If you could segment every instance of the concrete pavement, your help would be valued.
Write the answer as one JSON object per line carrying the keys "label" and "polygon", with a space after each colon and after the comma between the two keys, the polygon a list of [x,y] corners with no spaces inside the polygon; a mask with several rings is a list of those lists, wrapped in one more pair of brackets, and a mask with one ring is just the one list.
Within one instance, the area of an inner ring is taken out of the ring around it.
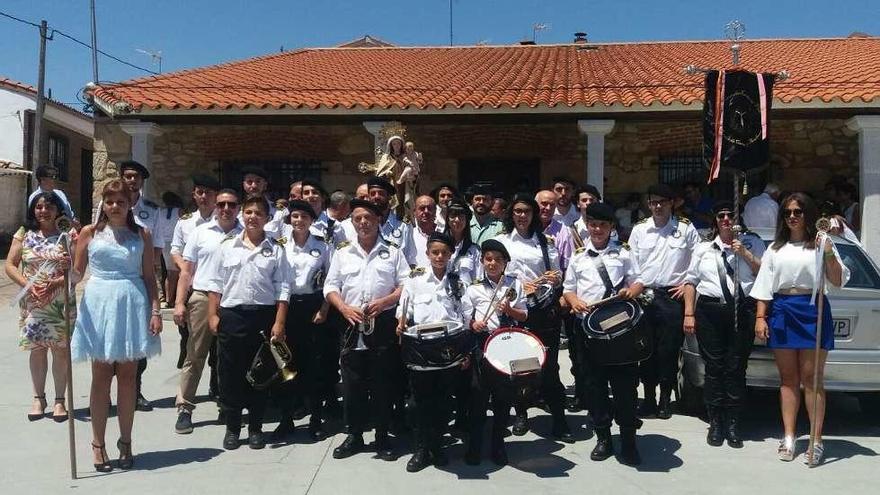
{"label": "concrete pavement", "polygon": [[[639,447],[645,462],[640,468],[625,467],[612,458],[600,463],[588,460],[596,439],[584,428],[585,412],[569,416],[579,441],[573,445],[560,444],[535,434],[507,438],[511,465],[500,469],[487,460],[477,467],[466,466],[461,459],[464,450],[458,441],[449,450],[452,463],[441,470],[431,467],[415,475],[404,472],[409,453],[394,462],[382,462],[367,452],[345,460],[332,460],[331,451],[345,438],[339,433],[320,443],[308,443],[302,427],[289,445],[270,445],[262,451],[252,451],[245,446],[229,453],[221,448],[223,427],[215,424],[216,410],[212,402],[201,403],[194,413],[195,433],[181,436],[172,431],[177,416],[173,404],[177,383],[177,329],[168,321],[165,326],[162,355],[151,362],[145,375],[144,394],[155,403],[155,411],[136,414],[133,441],[136,463],[134,471],[98,474],[92,466],[88,415],[89,367],[83,363],[74,366],[77,448],[80,480],[69,480],[67,426],[44,419],[30,424],[25,417],[31,402],[27,354],[17,349],[17,309],[7,306],[15,290],[4,276],[0,278],[0,374],[0,432],[0,494],[34,494],[70,490],[120,494],[137,493],[260,493],[311,494],[363,493],[403,494],[468,493],[490,494],[533,493],[653,493],[734,494],[765,492],[808,494],[842,490],[847,493],[875,493],[880,441],[880,418],[865,419],[852,396],[831,395],[826,428],[827,464],[811,470],[802,463],[806,442],[807,424],[802,421],[799,456],[794,463],[779,462],[775,453],[780,418],[774,393],[752,392],[749,412],[744,421],[745,447],[739,450],[709,447],[705,442],[706,424],[694,417],[676,415],[668,421],[649,419],[639,433]],[[531,409],[533,429],[542,434],[549,429],[549,419],[542,411]],[[112,417],[107,434],[108,455],[115,459],[118,427]],[[46,397],[54,396],[50,378]]]}

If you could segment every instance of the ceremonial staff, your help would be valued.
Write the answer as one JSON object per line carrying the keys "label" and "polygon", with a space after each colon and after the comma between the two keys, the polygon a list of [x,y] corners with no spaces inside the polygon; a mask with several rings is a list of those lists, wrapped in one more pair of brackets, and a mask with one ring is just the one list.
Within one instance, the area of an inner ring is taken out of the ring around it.
{"label": "ceremonial staff", "polygon": [[814,448],[816,441],[818,425],[817,416],[818,412],[819,380],[819,366],[823,327],[824,305],[825,271],[824,248],[828,240],[828,232],[831,227],[830,218],[822,217],[816,221],[817,235],[816,250],[817,256],[815,296],[815,303],[817,308],[816,341],[814,351],[813,374],[813,404],[811,428],[808,448],[809,466],[813,468],[817,465],[814,461],[815,452]]}
{"label": "ceremonial staff", "polygon": [[[64,301],[63,307],[65,330],[68,340],[68,344],[65,349],[67,357],[67,392],[68,433],[71,479],[77,480],[77,471],[75,445],[74,405],[73,400],[73,379],[71,353],[72,331],[70,317],[70,274],[72,259],[63,271],[64,275],[63,287]],[[71,227],[70,220],[63,216],[58,218],[56,224],[60,232],[59,242],[65,254],[70,258],[70,239],[68,233]]]}

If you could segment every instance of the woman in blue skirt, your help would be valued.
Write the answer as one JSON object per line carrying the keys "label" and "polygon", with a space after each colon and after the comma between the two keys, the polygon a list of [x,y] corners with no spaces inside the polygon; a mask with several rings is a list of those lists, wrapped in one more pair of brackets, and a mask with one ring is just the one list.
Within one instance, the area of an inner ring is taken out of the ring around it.
{"label": "woman in blue skirt", "polygon": [[101,473],[114,469],[107,457],[104,440],[108,414],[111,383],[115,375],[117,382],[117,406],[120,434],[117,444],[119,451],[118,468],[130,469],[134,463],[131,446],[131,436],[136,400],[136,377],[139,359],[152,357],[160,353],[160,334],[162,327],[158,304],[158,290],[155,282],[151,233],[135,224],[127,189],[121,180],[111,180],[103,189],[101,210],[97,223],[82,229],[77,245],[74,266],[74,279],[80,278],[88,266],[91,274],[81,299],[71,346],[73,361],[91,361],[92,377],[90,396],[90,410],[93,435],[92,444],[95,469]]}
{"label": "woman in blue skirt", "polygon": [[[834,346],[831,308],[823,293],[815,296],[825,298],[819,361],[819,368],[814,370],[817,323],[817,307],[814,303],[813,294],[817,281],[819,263],[824,264],[826,282],[839,287],[845,285],[850,274],[829,237],[826,241],[821,254],[816,251],[820,248],[816,222],[819,217],[817,206],[810,197],[802,193],[792,193],[781,202],[775,240],[763,256],[759,273],[750,294],[757,302],[755,332],[757,337],[767,340],[767,346],[773,350],[781,380],[780,397],[784,436],[778,448],[778,457],[785,462],[795,458],[794,448],[796,420],[800,405],[800,387],[804,387],[804,394],[811,425],[815,424],[817,435],[814,455],[807,454],[807,461],[817,465],[822,462],[824,451],[821,439],[825,410],[825,393],[823,385],[823,373],[827,354]],[[818,373],[818,391],[813,390],[814,373]],[[814,399],[818,401],[817,417],[813,417]]]}

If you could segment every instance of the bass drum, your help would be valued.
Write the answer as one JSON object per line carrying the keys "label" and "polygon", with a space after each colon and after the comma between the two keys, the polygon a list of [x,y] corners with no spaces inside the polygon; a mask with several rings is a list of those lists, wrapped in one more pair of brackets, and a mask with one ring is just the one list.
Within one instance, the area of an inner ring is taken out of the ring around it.
{"label": "bass drum", "polygon": [[518,328],[506,327],[497,329],[486,340],[483,351],[483,355],[493,392],[513,401],[528,400],[536,394],[540,387],[541,373],[546,360],[546,350],[541,340],[530,332]]}
{"label": "bass drum", "polygon": [[649,358],[653,351],[653,339],[643,320],[643,310],[639,302],[616,300],[598,306],[581,320],[581,327],[585,337],[588,357],[593,363],[601,365],[620,365],[640,362]]}
{"label": "bass drum", "polygon": [[474,334],[464,328],[462,323],[451,321],[441,321],[437,322],[410,326],[401,335],[401,357],[408,369],[416,371],[427,371],[447,369],[460,365],[472,352],[476,347],[476,339]]}

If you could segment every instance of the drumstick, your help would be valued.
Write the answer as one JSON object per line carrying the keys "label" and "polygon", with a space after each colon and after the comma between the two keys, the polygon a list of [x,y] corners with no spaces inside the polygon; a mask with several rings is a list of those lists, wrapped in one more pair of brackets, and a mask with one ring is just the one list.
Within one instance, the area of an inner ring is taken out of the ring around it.
{"label": "drumstick", "polygon": [[488,316],[491,311],[498,293],[498,292],[502,285],[505,275],[503,272],[496,286],[487,308],[481,320],[485,322],[488,318]]}
{"label": "drumstick", "polygon": [[592,307],[616,300],[620,299],[621,297],[620,293],[615,295],[592,302],[587,303],[587,306],[592,308]]}

